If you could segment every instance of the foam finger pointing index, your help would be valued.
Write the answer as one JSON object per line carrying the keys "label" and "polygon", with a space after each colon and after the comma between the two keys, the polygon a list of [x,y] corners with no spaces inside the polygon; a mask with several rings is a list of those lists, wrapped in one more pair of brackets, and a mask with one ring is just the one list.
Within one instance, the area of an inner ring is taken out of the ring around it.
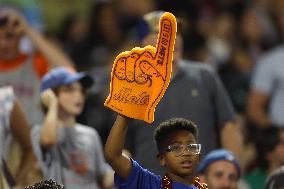
{"label": "foam finger pointing index", "polygon": [[172,61],[173,52],[174,48],[175,39],[176,35],[176,20],[175,16],[170,13],[167,12],[163,14],[160,20],[160,30],[158,36],[157,44],[156,46],[157,50],[156,52],[155,59],[158,65],[164,65],[164,63],[168,61]]}

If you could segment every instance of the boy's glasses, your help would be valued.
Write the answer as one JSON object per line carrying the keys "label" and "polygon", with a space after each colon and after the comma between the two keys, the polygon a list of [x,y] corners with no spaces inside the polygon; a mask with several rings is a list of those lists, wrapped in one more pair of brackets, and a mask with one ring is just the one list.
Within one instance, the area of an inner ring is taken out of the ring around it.
{"label": "boy's glasses", "polygon": [[172,144],[174,145],[170,145],[166,147],[165,152],[172,152],[177,156],[179,156],[183,154],[185,150],[186,150],[191,153],[196,155],[199,154],[200,154],[201,148],[201,144]]}

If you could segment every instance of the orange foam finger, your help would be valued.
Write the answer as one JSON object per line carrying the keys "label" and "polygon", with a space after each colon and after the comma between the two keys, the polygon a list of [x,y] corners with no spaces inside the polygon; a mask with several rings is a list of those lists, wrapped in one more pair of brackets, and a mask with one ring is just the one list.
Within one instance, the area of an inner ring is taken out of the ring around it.
{"label": "orange foam finger", "polygon": [[173,54],[176,36],[177,26],[176,19],[174,15],[170,13],[166,12],[162,16],[160,20],[160,28],[157,41],[156,48],[155,60],[157,68],[158,69],[164,69],[167,67],[167,63],[172,62],[173,58]]}
{"label": "orange foam finger", "polygon": [[[163,96],[167,88],[170,81],[173,54],[176,31],[176,18],[170,13],[165,13],[160,20],[160,33],[159,33],[156,47],[148,46],[141,48],[137,47],[132,49],[133,50],[121,53],[115,58],[111,76],[110,89],[110,93],[106,100],[104,105],[119,113],[128,117],[143,120],[150,123],[154,121],[154,112],[158,103]],[[161,64],[161,52],[164,57]]]}

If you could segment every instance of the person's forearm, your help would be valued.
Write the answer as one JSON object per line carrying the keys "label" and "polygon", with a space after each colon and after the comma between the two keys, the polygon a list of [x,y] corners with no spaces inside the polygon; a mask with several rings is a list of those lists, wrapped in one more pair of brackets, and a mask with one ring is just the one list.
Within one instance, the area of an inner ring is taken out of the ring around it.
{"label": "person's forearm", "polygon": [[269,102],[269,96],[266,94],[255,89],[253,89],[250,93],[248,97],[247,112],[249,120],[253,122],[257,127],[264,128],[268,127],[271,125],[271,121],[269,116],[267,113],[266,109],[267,105]]}
{"label": "person's forearm", "polygon": [[124,154],[123,153],[124,146],[127,130],[127,120],[128,118],[118,115],[116,120],[109,134],[105,147],[105,157],[108,163],[110,164],[117,175],[124,179],[127,179],[130,174],[132,165],[129,157],[128,157]]}
{"label": "person's forearm", "polygon": [[227,149],[231,151],[238,157],[240,157],[241,152],[243,143],[243,138],[240,129],[236,123],[232,121],[230,121],[226,123],[225,124],[221,131],[221,143],[222,147]]}
{"label": "person's forearm", "polygon": [[26,170],[27,171],[31,170],[31,164],[36,164],[37,159],[36,158],[32,150],[28,151],[25,151],[21,152],[25,155],[22,155],[22,156],[18,170],[18,171],[15,176],[17,176],[14,178],[17,178],[17,184],[23,184],[21,183],[25,182],[25,175],[27,174]]}
{"label": "person's forearm", "polygon": [[266,112],[261,110],[262,109],[259,109],[255,111],[249,113],[249,116],[251,120],[252,121],[256,124],[255,125],[261,128],[266,128],[270,126],[271,124],[270,118],[269,117]]}
{"label": "person's forearm", "polygon": [[71,60],[66,56],[62,50],[48,40],[40,33],[34,29],[30,27],[27,27],[26,30],[26,35],[30,38],[37,49],[47,60],[50,66],[50,67],[61,66],[71,66],[73,65]]}
{"label": "person's forearm", "polygon": [[30,132],[30,127],[27,120],[23,110],[18,100],[16,99],[11,113],[10,122],[10,126],[13,137],[18,141],[24,151],[29,151],[33,148],[31,147]]}
{"label": "person's forearm", "polygon": [[122,151],[123,153],[124,146],[127,130],[127,118],[124,117],[120,115],[118,115],[114,124],[109,134],[105,147],[105,155],[107,160],[111,165],[111,162],[112,160],[118,158],[116,157],[122,156]]}
{"label": "person's forearm", "polygon": [[57,136],[58,112],[58,106],[56,103],[51,105],[48,111],[44,121],[43,126],[41,130],[40,137],[40,141],[41,145],[46,147],[54,145],[57,143]]}

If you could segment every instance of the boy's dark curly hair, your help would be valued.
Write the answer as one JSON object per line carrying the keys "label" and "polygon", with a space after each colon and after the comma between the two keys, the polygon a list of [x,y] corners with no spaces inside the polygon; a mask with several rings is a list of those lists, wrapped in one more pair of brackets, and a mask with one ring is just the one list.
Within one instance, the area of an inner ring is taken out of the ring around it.
{"label": "boy's dark curly hair", "polygon": [[45,180],[38,183],[33,184],[35,185],[25,187],[25,189],[62,189],[66,188],[62,185],[61,185],[50,179],[51,180]]}
{"label": "boy's dark curly hair", "polygon": [[165,147],[165,143],[169,136],[169,135],[175,131],[182,130],[186,130],[193,134],[193,135],[197,141],[198,134],[198,130],[197,127],[192,121],[182,118],[173,118],[163,122],[159,125],[157,127],[154,132],[154,139],[155,141],[159,152],[162,152]]}

